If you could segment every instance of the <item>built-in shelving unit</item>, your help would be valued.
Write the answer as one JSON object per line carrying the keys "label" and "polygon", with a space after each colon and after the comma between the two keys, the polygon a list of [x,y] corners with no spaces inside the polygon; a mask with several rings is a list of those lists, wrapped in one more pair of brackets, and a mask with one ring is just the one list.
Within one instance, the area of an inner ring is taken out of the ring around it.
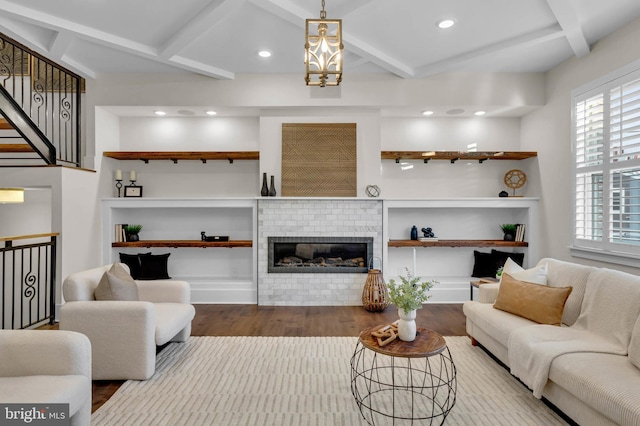
{"label": "built-in shelving unit", "polygon": [[[190,283],[192,303],[257,303],[257,248],[255,242],[257,238],[257,204],[255,198],[109,198],[102,200],[103,216],[103,259],[105,264],[119,261],[120,253],[131,254],[145,253],[160,254],[169,253],[168,270],[171,278],[184,280]],[[132,242],[116,242],[116,224],[141,224],[140,241]],[[211,235],[229,236],[229,241],[201,241],[201,232]]]}
{"label": "built-in shelving unit", "polygon": [[103,156],[120,160],[140,160],[147,163],[151,160],[169,160],[176,163],[180,160],[194,161],[192,160],[201,161],[205,164],[207,160],[225,160],[232,162],[235,160],[259,160],[260,156],[258,151],[104,151]]}
{"label": "built-in shelving unit", "polygon": [[[435,280],[439,282],[431,291],[432,296],[429,302],[438,303],[459,303],[469,300],[469,282],[477,278],[471,277],[475,260],[474,251],[487,252],[494,250],[525,253],[524,266],[529,268],[538,262],[538,202],[537,198],[514,197],[496,198],[460,198],[389,200],[383,200],[383,227],[384,231],[383,269],[386,280],[395,279],[406,273],[405,269],[424,279]],[[527,230],[524,242],[504,241],[500,225],[505,223],[525,224]],[[438,241],[409,240],[412,226],[417,226],[420,235],[421,228],[431,227]]]}
{"label": "built-in shelving unit", "polygon": [[381,158],[384,160],[422,160],[425,162],[432,160],[448,160],[453,163],[458,160],[475,160],[481,163],[487,160],[522,160],[538,156],[537,152],[523,151],[486,151],[478,152],[456,151],[381,151]]}
{"label": "built-in shelving unit", "polygon": [[252,247],[253,242],[249,240],[221,241],[182,240],[140,240],[142,241],[130,242],[116,242],[112,243],[112,247],[141,247],[145,248],[158,247],[187,248],[199,247],[200,248],[225,248],[248,247]]}

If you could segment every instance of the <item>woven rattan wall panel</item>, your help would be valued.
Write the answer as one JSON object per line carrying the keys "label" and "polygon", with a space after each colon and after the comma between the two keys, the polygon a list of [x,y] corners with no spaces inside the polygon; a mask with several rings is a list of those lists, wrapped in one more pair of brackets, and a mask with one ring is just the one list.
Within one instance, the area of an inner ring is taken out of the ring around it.
{"label": "woven rattan wall panel", "polygon": [[281,188],[282,196],[318,196],[353,197],[357,196],[357,160],[356,123],[327,124],[323,123],[282,123],[282,171]]}

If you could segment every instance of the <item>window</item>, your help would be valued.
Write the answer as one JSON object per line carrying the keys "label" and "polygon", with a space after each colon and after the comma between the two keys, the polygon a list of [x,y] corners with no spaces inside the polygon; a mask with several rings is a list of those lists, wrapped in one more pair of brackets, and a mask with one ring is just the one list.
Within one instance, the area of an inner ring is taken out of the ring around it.
{"label": "window", "polygon": [[573,138],[575,158],[574,168],[575,174],[575,231],[572,251],[574,255],[626,264],[632,259],[640,259],[640,69],[573,94]]}

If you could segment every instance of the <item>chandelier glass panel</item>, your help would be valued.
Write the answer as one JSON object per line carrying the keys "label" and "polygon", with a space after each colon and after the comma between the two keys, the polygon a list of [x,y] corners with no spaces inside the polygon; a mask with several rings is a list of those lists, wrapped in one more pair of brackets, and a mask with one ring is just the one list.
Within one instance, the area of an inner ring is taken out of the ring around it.
{"label": "chandelier glass panel", "polygon": [[320,19],[307,19],[306,22],[305,64],[306,72],[305,80],[307,85],[324,87],[327,86],[335,86],[339,85],[342,79],[342,53],[343,49],[342,36],[342,23],[341,19],[326,19],[325,4],[323,0]]}

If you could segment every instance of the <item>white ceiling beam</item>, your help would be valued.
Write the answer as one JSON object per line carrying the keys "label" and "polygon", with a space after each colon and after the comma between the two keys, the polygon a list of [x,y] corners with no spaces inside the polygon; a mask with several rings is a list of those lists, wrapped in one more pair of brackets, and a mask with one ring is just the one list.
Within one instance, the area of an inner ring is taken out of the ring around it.
{"label": "white ceiling beam", "polygon": [[[396,59],[357,38],[343,28],[343,44],[347,50],[357,55],[366,59],[382,68],[403,78],[409,78],[413,76],[413,70]],[[310,15],[308,11],[293,3],[288,0],[248,0],[253,4],[299,27],[304,28],[306,19],[319,17],[320,8],[317,14]],[[340,16],[332,16],[332,19],[340,19]],[[355,1],[359,5],[363,2]]]}
{"label": "white ceiling beam", "polygon": [[416,69],[415,76],[420,77],[424,77],[450,70],[463,63],[476,58],[493,54],[506,50],[516,48],[521,49],[550,41],[565,36],[559,25],[553,25],[544,29],[532,32],[513,38],[499,42],[439,61],[425,65]]}
{"label": "white ceiling beam", "polygon": [[[22,27],[16,24],[16,20],[10,20],[4,17],[0,16],[0,28],[3,33],[28,47],[32,50],[46,57],[49,57],[49,51],[51,44],[46,47],[40,43],[27,37],[23,36],[24,31]],[[60,65],[79,75],[84,78],[95,78],[96,74],[94,70],[76,62],[65,56],[63,56],[55,60]]]}
{"label": "white ceiling beam", "polygon": [[577,15],[570,2],[566,0],[546,0],[552,12],[563,30],[568,41],[576,57],[580,58],[590,53],[590,47],[586,39]]}
{"label": "white ceiling beam", "polygon": [[48,58],[55,61],[61,59],[70,46],[74,39],[73,35],[65,31],[58,31],[53,37],[49,45],[48,54]]}
{"label": "white ceiling beam", "polygon": [[158,50],[153,47],[105,32],[61,18],[3,0],[0,0],[0,8],[5,15],[10,15],[21,21],[47,28],[57,32],[65,31],[74,36],[94,43],[150,60],[178,67],[212,77],[222,79],[234,78],[234,74],[227,71],[220,73],[211,73],[212,66],[198,70],[192,66],[188,66],[158,56]]}
{"label": "white ceiling beam", "polygon": [[226,17],[243,5],[246,0],[214,0],[201,10],[197,15],[171,36],[159,50],[158,55],[163,58],[170,58],[176,55],[190,44],[203,36],[209,30]]}

